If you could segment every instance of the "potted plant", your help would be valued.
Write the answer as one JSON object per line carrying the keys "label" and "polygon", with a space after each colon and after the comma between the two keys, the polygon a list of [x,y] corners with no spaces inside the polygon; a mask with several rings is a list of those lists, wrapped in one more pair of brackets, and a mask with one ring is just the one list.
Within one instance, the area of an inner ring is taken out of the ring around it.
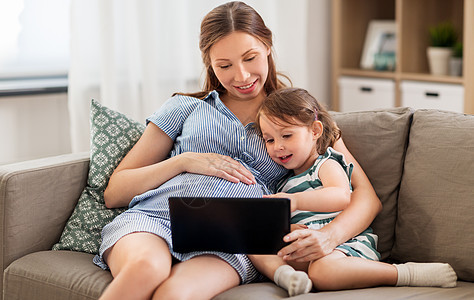
{"label": "potted plant", "polygon": [[462,65],[463,49],[463,45],[461,42],[457,42],[453,48],[453,55],[450,60],[450,75],[453,76],[462,76]]}
{"label": "potted plant", "polygon": [[453,54],[453,47],[457,40],[457,33],[452,23],[450,22],[443,22],[429,28],[430,42],[430,46],[427,50],[427,54],[431,73],[435,75],[448,75],[449,71],[449,61]]}

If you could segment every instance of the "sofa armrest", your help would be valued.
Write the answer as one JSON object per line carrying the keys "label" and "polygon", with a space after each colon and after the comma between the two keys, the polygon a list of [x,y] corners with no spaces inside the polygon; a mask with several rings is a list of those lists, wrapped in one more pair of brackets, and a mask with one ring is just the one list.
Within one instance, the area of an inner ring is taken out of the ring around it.
{"label": "sofa armrest", "polygon": [[71,214],[86,183],[89,163],[89,153],[76,153],[0,166],[0,263],[3,271],[11,262],[27,254],[38,251],[50,249],[58,241],[67,221]]}

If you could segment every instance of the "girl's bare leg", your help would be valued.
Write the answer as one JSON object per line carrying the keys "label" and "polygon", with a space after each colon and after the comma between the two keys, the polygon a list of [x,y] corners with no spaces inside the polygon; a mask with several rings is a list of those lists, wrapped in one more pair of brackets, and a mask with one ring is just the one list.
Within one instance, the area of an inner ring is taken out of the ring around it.
{"label": "girl's bare leg", "polygon": [[195,257],[187,261],[176,264],[172,267],[170,276],[158,288],[153,295],[153,299],[210,299],[219,294],[231,288],[239,285],[240,281],[240,277],[235,269],[223,260],[216,256],[210,255],[204,255]]}
{"label": "girl's bare leg", "polygon": [[150,299],[158,286],[170,275],[172,259],[167,243],[161,238],[151,233],[137,232],[122,237],[114,246],[107,250],[104,256],[114,278],[100,298],[101,300],[112,299]]}
{"label": "girl's bare leg", "polygon": [[[256,268],[264,275],[275,282],[279,286],[287,290],[290,297],[310,292],[312,287],[312,283],[306,272],[307,271],[308,263],[291,265],[284,261],[281,257],[274,255],[249,255],[249,257]],[[304,270],[302,271],[295,271],[297,270]]]}
{"label": "girl's bare leg", "polygon": [[347,257],[342,252],[335,250],[330,254],[316,261],[312,262],[309,268],[309,274],[314,286],[320,290],[335,290],[361,288],[379,286],[413,286],[442,287],[447,288],[456,286],[457,276],[454,270],[449,264],[443,263],[408,263],[396,265],[354,257]]}
{"label": "girl's bare leg", "polygon": [[390,264],[354,257],[348,257],[340,251],[336,250],[330,254],[322,258],[311,263],[308,272],[314,286],[319,290],[336,290],[362,288],[386,285],[387,286],[395,286],[397,282],[397,278],[398,274],[395,266]]}
{"label": "girl's bare leg", "polygon": [[278,256],[274,255],[248,255],[249,258],[258,271],[268,278],[272,280],[274,279],[274,275],[276,270],[280,267],[280,266],[288,264],[283,259]]}

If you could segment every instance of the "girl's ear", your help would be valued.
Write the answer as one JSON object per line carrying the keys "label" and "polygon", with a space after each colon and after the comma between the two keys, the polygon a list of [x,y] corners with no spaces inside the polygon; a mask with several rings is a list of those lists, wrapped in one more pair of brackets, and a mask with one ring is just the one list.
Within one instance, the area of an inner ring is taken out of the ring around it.
{"label": "girl's ear", "polygon": [[314,121],[312,125],[313,138],[316,139],[317,139],[322,136],[323,130],[323,125],[321,121]]}

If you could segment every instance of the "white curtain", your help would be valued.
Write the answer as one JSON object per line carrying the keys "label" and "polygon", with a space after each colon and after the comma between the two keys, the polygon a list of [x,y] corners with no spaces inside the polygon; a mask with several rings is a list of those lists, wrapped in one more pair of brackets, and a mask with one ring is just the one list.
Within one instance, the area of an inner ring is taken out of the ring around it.
{"label": "white curtain", "polygon": [[[73,152],[89,151],[89,107],[91,99],[95,99],[107,106],[141,122],[155,111],[172,93],[198,91],[201,86],[203,70],[198,43],[200,23],[205,14],[216,6],[227,1],[209,0],[99,0],[71,0],[71,53],[69,77],[69,109],[71,124],[71,143]],[[309,86],[307,57],[308,19],[308,0],[254,0],[245,2],[258,11],[274,34],[277,68],[290,76],[295,86],[305,87]]]}

